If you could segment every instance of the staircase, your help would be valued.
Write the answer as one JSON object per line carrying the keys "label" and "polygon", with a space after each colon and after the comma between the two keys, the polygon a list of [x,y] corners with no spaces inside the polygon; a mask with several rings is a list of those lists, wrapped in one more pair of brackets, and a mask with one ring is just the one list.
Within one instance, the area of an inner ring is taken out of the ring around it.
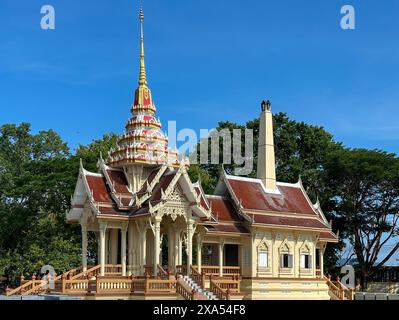
{"label": "staircase", "polygon": [[207,299],[203,299],[205,300],[218,300],[214,293],[209,291],[205,289],[200,287],[192,278],[186,275],[182,277],[184,281],[191,289],[191,290],[195,290],[195,291],[199,296],[203,295],[202,296]]}
{"label": "staircase", "polygon": [[329,295],[332,300],[354,300],[353,290],[348,288],[341,283],[339,279],[339,277],[336,281],[332,281],[331,278],[325,276],[324,279],[325,279],[329,289]]}
{"label": "staircase", "polygon": [[[14,289],[12,289],[6,290],[6,296],[16,295],[20,295],[24,296],[34,294],[43,293],[48,291],[49,289],[48,290],[49,281],[45,280],[29,280],[22,284],[18,287]],[[64,277],[71,276],[82,271],[82,267],[81,267],[79,268],[72,269],[62,274],[55,277],[53,281],[58,281]]]}

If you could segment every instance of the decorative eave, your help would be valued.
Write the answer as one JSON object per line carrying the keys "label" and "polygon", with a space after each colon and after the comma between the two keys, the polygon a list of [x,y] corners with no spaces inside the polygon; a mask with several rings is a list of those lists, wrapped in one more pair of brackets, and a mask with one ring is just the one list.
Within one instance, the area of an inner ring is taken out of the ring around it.
{"label": "decorative eave", "polygon": [[[133,197],[133,193],[131,193],[131,190],[128,184],[126,184],[126,188],[128,189],[129,193],[118,193],[115,188],[114,182],[111,178],[108,173],[108,171],[116,171],[123,174],[127,182],[127,179],[125,171],[121,169],[112,168],[106,165],[101,156],[98,162],[98,166],[102,173],[105,178],[107,184],[111,191],[110,194],[112,198],[115,202],[120,210],[128,210],[132,201]],[[125,205],[121,199],[125,199],[129,200],[129,204]]]}

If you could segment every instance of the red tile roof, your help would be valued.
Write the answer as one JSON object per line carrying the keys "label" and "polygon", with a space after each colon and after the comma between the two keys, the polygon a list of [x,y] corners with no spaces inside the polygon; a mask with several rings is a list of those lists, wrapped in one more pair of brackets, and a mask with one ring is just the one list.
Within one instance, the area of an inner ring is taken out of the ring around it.
{"label": "red tile roof", "polygon": [[139,197],[147,192],[147,181],[149,185],[150,184],[151,184],[155,177],[161,169],[161,167],[159,167],[154,169],[153,169],[149,175],[147,179],[144,183],[141,188],[137,193],[137,194]]}
{"label": "red tile roof", "polygon": [[129,189],[128,188],[128,182],[125,176],[124,172],[115,170],[106,170],[109,177],[115,189],[116,193],[130,193]]}
{"label": "red tile roof", "polygon": [[286,217],[274,216],[266,215],[257,214],[253,215],[249,215],[255,219],[253,223],[280,226],[286,226],[306,228],[328,229],[328,227],[316,218],[306,218]]}
{"label": "red tile roof", "polygon": [[219,221],[226,221],[233,222],[240,221],[243,220],[239,218],[239,216],[231,202],[227,199],[220,197],[211,196],[207,196],[207,199],[210,204],[212,213],[215,218]]}
{"label": "red tile roof", "polygon": [[238,201],[240,201],[245,210],[258,210],[270,212],[280,212],[304,214],[314,214],[314,210],[309,203],[306,198],[300,187],[292,186],[286,186],[278,185],[278,188],[281,194],[267,193],[260,182],[256,180],[253,181],[228,178],[228,181]]}
{"label": "red tile roof", "polygon": [[331,232],[321,232],[320,235],[319,239],[321,240],[325,240],[338,242],[338,239],[336,235],[335,235]]}
{"label": "red tile roof", "polygon": [[195,186],[194,188],[197,194],[197,196],[201,194],[200,203],[203,208],[207,210],[209,209],[209,207],[207,199],[206,199],[204,194],[202,192],[200,187],[199,186]]}
{"label": "red tile roof", "polygon": [[249,234],[249,231],[244,227],[240,225],[233,224],[225,225],[219,224],[217,225],[207,225],[203,226],[207,229],[207,233],[223,233],[242,234]]}
{"label": "red tile roof", "polygon": [[87,175],[86,174],[86,178],[90,191],[93,192],[93,197],[94,201],[99,202],[104,202],[113,203],[113,201],[111,197],[110,196],[110,191],[106,183],[106,182],[105,178],[101,176]]}
{"label": "red tile roof", "polygon": [[123,211],[116,208],[110,207],[101,207],[100,205],[99,210],[101,214],[112,215],[127,215],[128,213],[128,211]]}
{"label": "red tile roof", "polygon": [[177,172],[176,171],[172,173],[165,174],[161,177],[159,181],[155,186],[152,191],[152,196],[151,194],[150,201],[152,202],[156,202],[161,200],[162,195],[161,188],[164,192],[165,191],[172,181],[175,176]]}

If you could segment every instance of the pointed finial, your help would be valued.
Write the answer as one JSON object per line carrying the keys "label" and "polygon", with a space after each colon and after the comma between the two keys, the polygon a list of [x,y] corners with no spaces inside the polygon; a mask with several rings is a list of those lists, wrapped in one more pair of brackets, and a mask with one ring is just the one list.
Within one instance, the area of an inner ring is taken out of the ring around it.
{"label": "pointed finial", "polygon": [[144,42],[143,27],[144,15],[142,5],[142,0],[140,2],[139,22],[140,20],[140,68],[139,81],[139,85],[147,85],[146,74],[145,66],[144,53]]}
{"label": "pointed finial", "polygon": [[271,109],[271,104],[270,100],[264,101],[266,100],[262,100],[261,105],[261,110],[262,112],[266,111],[270,111]]}
{"label": "pointed finial", "polygon": [[142,0],[140,0],[140,10],[139,17],[141,24],[144,20],[144,18],[143,9]]}

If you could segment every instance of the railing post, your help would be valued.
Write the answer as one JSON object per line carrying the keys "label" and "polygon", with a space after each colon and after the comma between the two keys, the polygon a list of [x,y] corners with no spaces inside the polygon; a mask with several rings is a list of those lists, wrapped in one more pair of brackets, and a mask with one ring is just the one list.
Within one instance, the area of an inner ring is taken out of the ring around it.
{"label": "railing post", "polygon": [[194,288],[191,293],[191,300],[196,300],[195,297],[196,292]]}
{"label": "railing post", "polygon": [[61,281],[61,293],[66,293],[66,285],[65,278],[66,277],[62,276]]}
{"label": "railing post", "polygon": [[145,280],[144,292],[147,293],[149,292],[149,276],[147,273]]}
{"label": "railing post", "polygon": [[96,293],[100,293],[101,289],[100,277],[97,276],[96,279]]}
{"label": "railing post", "polygon": [[230,289],[229,287],[226,291],[226,300],[230,300],[231,296]]}

